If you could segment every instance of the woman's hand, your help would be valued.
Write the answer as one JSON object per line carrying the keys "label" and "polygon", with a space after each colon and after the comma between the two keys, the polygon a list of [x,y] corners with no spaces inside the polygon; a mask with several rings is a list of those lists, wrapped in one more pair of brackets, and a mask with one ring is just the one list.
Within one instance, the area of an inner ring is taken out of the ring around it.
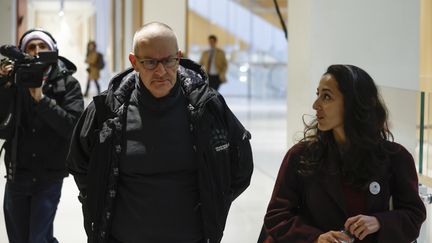
{"label": "woman's hand", "polygon": [[363,240],[367,235],[372,234],[376,232],[380,229],[380,224],[376,217],[372,216],[362,215],[356,215],[358,216],[351,217],[347,219],[344,225],[345,229],[355,236],[357,238],[361,240]]}
{"label": "woman's hand", "polygon": [[329,231],[325,233],[320,235],[316,241],[313,243],[338,243],[342,241],[347,241],[347,242],[351,239],[346,234],[340,231]]}

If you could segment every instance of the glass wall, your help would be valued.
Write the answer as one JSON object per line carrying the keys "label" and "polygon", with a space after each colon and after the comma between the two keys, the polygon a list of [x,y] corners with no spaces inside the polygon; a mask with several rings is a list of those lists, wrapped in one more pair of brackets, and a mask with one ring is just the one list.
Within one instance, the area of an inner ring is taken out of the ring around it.
{"label": "glass wall", "polygon": [[[273,17],[279,18],[273,5],[268,6],[257,1],[211,0],[188,0],[188,57],[198,62],[202,52],[209,48],[207,38],[211,34],[218,36],[218,46],[225,51],[229,64],[227,76],[228,82],[221,86],[220,91],[224,96],[234,96],[260,98],[286,98],[287,70],[287,41],[280,25]],[[273,18],[267,17],[270,13]]]}

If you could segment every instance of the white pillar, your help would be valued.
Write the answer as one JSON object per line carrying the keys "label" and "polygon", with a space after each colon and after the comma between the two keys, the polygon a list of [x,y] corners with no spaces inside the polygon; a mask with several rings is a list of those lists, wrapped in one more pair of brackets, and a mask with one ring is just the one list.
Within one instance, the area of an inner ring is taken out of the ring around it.
{"label": "white pillar", "polygon": [[178,40],[179,47],[182,51],[186,51],[186,32],[187,24],[186,20],[187,16],[187,0],[144,0],[143,9],[143,22],[144,24],[155,21],[162,22],[170,26],[174,31],[177,36]]}
{"label": "white pillar", "polygon": [[0,4],[0,30],[2,30],[2,34],[0,36],[0,45],[9,44],[15,45],[16,27],[17,27],[16,18],[16,1],[14,0],[7,0],[5,1],[1,1]]}
{"label": "white pillar", "polygon": [[302,115],[306,113],[310,110],[313,91],[311,84],[312,83],[311,68],[312,63],[311,56],[311,40],[310,40],[312,20],[311,16],[311,0],[290,0],[288,3],[288,76],[287,93],[287,125],[288,139],[287,143],[290,147],[297,139],[302,137],[300,132],[303,130]]}
{"label": "white pillar", "polygon": [[[296,132],[303,131],[303,126],[301,118],[303,114],[315,114],[311,107],[315,96],[315,91],[321,75],[329,65],[339,63],[356,65],[367,71],[374,79],[378,85],[406,89],[410,89],[413,95],[419,86],[419,1],[393,0],[364,0],[360,1],[352,0],[327,0],[323,1],[305,0],[288,0],[289,57],[288,64],[288,95],[287,105],[288,119],[287,123],[288,139],[290,145]],[[415,100],[406,100],[404,106],[409,108],[405,111],[405,117],[391,117],[392,120],[408,123],[414,130],[404,130],[405,135],[415,136]],[[391,98],[383,97],[388,104]],[[390,114],[394,111],[389,104]],[[399,136],[397,131],[395,136],[397,141]]]}

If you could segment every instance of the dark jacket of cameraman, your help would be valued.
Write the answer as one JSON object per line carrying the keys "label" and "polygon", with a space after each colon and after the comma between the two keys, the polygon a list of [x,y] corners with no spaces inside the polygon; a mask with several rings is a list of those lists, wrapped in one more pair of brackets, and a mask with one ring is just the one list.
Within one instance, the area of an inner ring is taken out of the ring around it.
{"label": "dark jacket of cameraman", "polygon": [[[177,75],[177,79],[187,100],[187,108],[189,115],[189,128],[192,133],[194,149],[198,165],[198,183],[204,232],[205,242],[212,243],[220,242],[222,237],[228,212],[232,201],[244,191],[249,185],[253,167],[251,149],[249,141],[251,135],[240,123],[227,106],[222,96],[207,86],[202,78],[206,76],[200,66],[188,60],[182,60]],[[84,220],[89,242],[96,243],[106,242],[110,234],[110,222],[115,198],[121,158],[125,150],[125,123],[129,98],[136,86],[137,73],[130,69],[113,78],[107,91],[96,97],[86,110],[75,128],[68,160],[68,166],[75,179],[80,191],[80,200],[83,204]],[[215,138],[215,132],[219,129],[228,136],[222,141],[219,137]]]}
{"label": "dark jacket of cameraman", "polygon": [[[18,178],[37,180],[51,180],[60,179],[68,175],[65,164],[70,137],[75,123],[84,109],[83,99],[79,82],[72,75],[76,70],[76,66],[64,57],[59,57],[57,65],[53,66],[47,79],[43,84],[42,89],[43,97],[37,104],[32,98],[28,89],[14,83],[7,83],[0,87],[0,121],[4,122],[11,113],[13,125],[1,128],[1,138],[6,140],[5,145],[5,160],[8,181]],[[15,105],[15,112],[11,112],[11,104]],[[21,115],[14,114],[19,112]],[[16,123],[19,118],[20,122]]]}

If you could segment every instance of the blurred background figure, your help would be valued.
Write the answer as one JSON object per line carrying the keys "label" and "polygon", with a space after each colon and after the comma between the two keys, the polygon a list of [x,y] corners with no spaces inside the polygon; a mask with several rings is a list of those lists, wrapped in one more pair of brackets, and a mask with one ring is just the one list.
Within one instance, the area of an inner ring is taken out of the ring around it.
{"label": "blurred background figure", "polygon": [[215,35],[211,35],[207,38],[210,46],[210,49],[203,52],[199,62],[202,66],[203,64],[209,77],[209,85],[216,90],[219,90],[220,84],[226,82],[227,61],[225,56],[225,52],[221,49],[216,47],[217,42],[217,38]]}
{"label": "blurred background figure", "polygon": [[98,81],[100,77],[100,70],[104,68],[104,64],[103,55],[96,50],[96,44],[94,41],[90,41],[87,46],[87,51],[86,58],[85,62],[88,64],[87,73],[88,71],[88,76],[86,88],[86,89],[84,94],[87,98],[91,80],[92,82],[93,80],[95,84],[97,89],[97,94],[101,93],[100,92],[100,87]]}

